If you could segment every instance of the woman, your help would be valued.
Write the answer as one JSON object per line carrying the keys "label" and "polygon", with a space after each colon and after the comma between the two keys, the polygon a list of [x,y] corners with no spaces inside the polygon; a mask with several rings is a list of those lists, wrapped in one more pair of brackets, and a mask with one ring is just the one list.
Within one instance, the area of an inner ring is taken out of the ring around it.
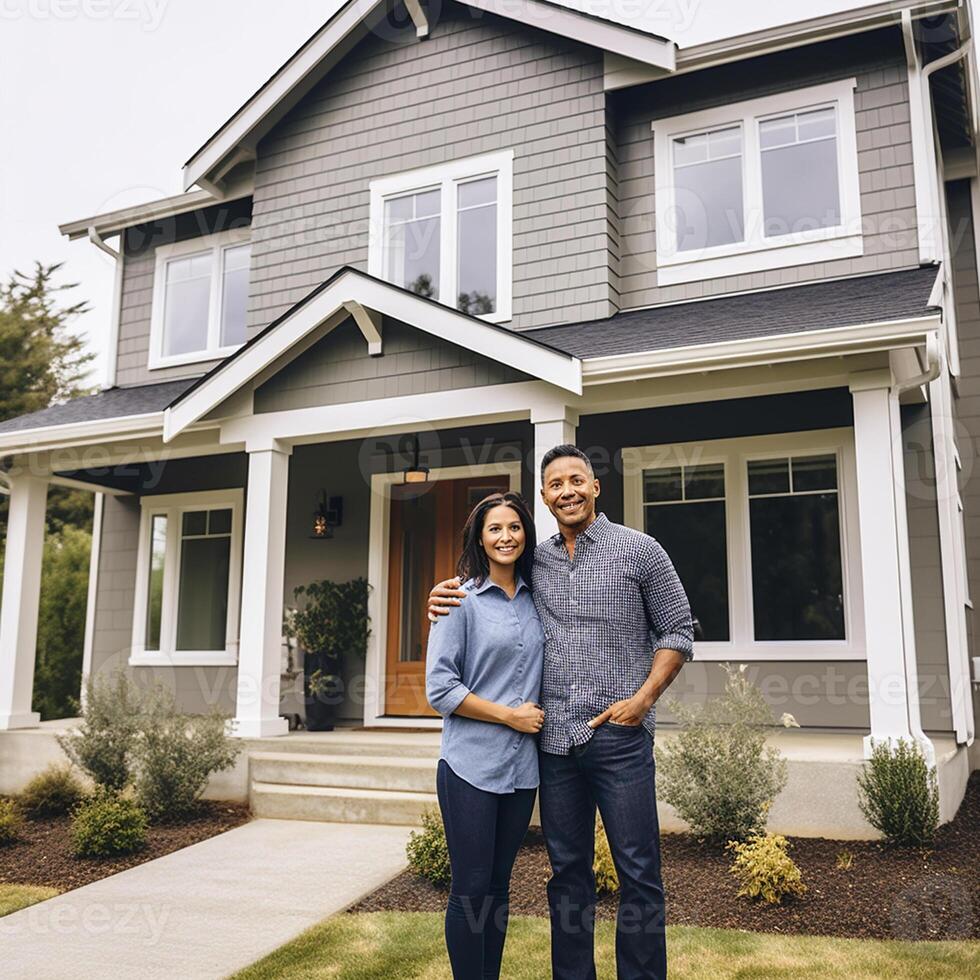
{"label": "woman", "polygon": [[426,687],[429,704],[445,718],[437,777],[437,791],[450,857],[452,881],[445,922],[445,937],[455,980],[498,979],[508,920],[510,876],[516,855],[529,824],[538,784],[537,735],[545,717],[537,702],[541,686],[544,634],[531,597],[531,573],[535,544],[533,519],[523,498],[515,492],[487,496],[471,511],[463,532],[463,551],[457,571],[470,598],[450,615],[430,626],[427,654]]}

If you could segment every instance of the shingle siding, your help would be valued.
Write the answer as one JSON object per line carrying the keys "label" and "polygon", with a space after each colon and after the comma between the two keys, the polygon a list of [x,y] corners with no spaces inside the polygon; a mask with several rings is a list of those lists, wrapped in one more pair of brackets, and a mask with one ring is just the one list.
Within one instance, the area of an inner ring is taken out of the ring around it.
{"label": "shingle siding", "polygon": [[[622,233],[621,297],[623,309],[753,289],[769,288],[804,281],[882,271],[918,264],[918,245],[914,197],[907,78],[900,33],[890,29],[686,75],[625,91],[614,97],[618,122],[620,209]],[[864,234],[864,256],[662,287],[656,281],[655,193],[652,120],[853,76],[857,78],[855,109],[861,206]]]}
{"label": "shingle siding", "polygon": [[366,270],[368,258],[369,181],[376,178],[497,150],[514,148],[513,327],[526,327],[612,313],[610,296],[606,118],[601,53],[518,24],[446,5],[429,38],[420,43],[391,44],[370,35],[259,144],[253,217],[253,282],[248,324],[259,328],[344,264]]}
{"label": "shingle siding", "polygon": [[255,391],[254,412],[261,413],[490,385],[529,380],[529,376],[511,367],[489,359],[395,321],[386,321],[383,330],[384,356],[369,357],[364,339],[354,323],[349,319],[290,363]]}

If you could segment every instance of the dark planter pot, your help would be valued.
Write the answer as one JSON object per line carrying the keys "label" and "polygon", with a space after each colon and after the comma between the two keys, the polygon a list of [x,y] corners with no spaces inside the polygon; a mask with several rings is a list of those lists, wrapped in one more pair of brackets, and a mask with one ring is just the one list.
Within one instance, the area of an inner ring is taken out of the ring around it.
{"label": "dark planter pot", "polygon": [[[340,665],[339,659],[319,654],[306,653],[304,657],[304,685],[305,723],[308,731],[333,731],[342,695],[338,676]],[[334,680],[313,694],[311,690],[311,678],[319,670],[321,676],[333,676]]]}

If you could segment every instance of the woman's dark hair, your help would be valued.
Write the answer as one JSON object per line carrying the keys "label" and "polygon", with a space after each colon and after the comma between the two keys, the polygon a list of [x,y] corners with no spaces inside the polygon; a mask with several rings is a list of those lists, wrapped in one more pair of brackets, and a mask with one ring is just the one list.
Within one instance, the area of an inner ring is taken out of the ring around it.
{"label": "woman's dark hair", "polygon": [[532,585],[531,578],[536,540],[534,520],[527,503],[519,493],[509,491],[502,493],[494,493],[481,500],[469,514],[462,533],[463,543],[462,554],[457,565],[457,574],[463,582],[472,577],[479,585],[483,583],[489,573],[489,560],[482,546],[482,533],[487,513],[495,507],[503,505],[511,507],[518,515],[524,530],[525,540],[524,550],[516,562],[516,570],[530,589]]}

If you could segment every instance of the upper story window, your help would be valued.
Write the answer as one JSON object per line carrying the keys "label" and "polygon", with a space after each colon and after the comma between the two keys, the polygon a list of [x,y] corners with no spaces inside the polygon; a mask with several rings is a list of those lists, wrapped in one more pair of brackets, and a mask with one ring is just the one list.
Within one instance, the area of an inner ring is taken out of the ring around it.
{"label": "upper story window", "polygon": [[225,357],[244,343],[250,260],[249,228],[226,231],[157,248],[151,323],[150,368],[157,368]]}
{"label": "upper story window", "polygon": [[658,282],[661,286],[861,255],[863,250],[852,78],[654,122]]}
{"label": "upper story window", "polygon": [[628,475],[624,485],[627,523],[656,537],[671,556],[704,632],[704,639],[697,643],[701,659],[854,659],[865,655],[852,429],[843,428],[695,443],[624,449],[623,458]]}
{"label": "upper story window", "polygon": [[375,181],[370,184],[371,210],[370,273],[409,290],[476,316],[500,323],[511,318],[512,262],[512,150],[414,171]]}

